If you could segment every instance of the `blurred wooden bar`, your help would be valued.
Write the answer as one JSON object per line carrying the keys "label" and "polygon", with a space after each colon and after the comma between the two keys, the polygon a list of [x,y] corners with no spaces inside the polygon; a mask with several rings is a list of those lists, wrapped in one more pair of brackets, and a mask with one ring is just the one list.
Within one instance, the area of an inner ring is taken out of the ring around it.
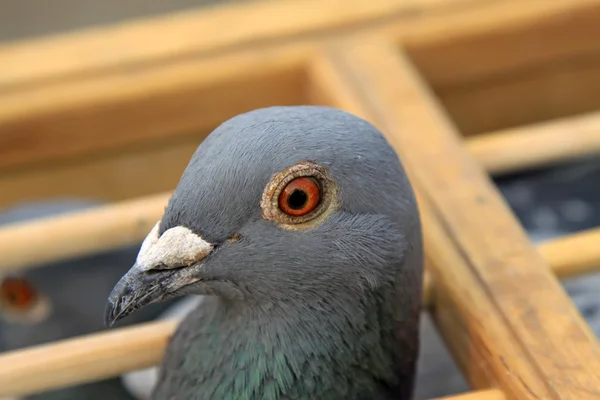
{"label": "blurred wooden bar", "polygon": [[251,51],[242,51],[226,56],[131,70],[125,69],[115,73],[82,81],[77,80],[45,85],[36,85],[30,89],[0,94],[0,150],[4,156],[0,160],[0,173],[30,166],[44,168],[48,161],[83,160],[112,151],[120,151],[177,141],[194,136],[199,140],[225,119],[253,108],[278,104],[283,105],[300,104],[303,100],[303,64],[308,54],[305,46],[295,46],[275,53],[266,50],[259,55]]}
{"label": "blurred wooden bar", "polygon": [[11,90],[66,79],[86,78],[93,75],[110,74],[125,68],[138,68],[142,65],[157,64],[173,64],[185,59],[209,56],[219,52],[241,49],[274,41],[288,43],[313,37],[365,30],[374,26],[388,25],[414,16],[448,10],[478,7],[477,2],[470,0],[420,0],[405,3],[387,0],[346,0],[342,2],[338,0],[263,0],[250,2],[233,3],[145,18],[110,26],[89,28],[85,30],[6,45],[0,47],[0,89]]}
{"label": "blurred wooden bar", "polygon": [[[281,0],[218,7],[212,10],[178,14],[144,20],[116,27],[96,28],[89,32],[38,40],[0,47],[0,150],[6,155],[0,159],[0,171],[46,162],[86,156],[105,151],[133,147],[197,132],[204,133],[233,115],[258,107],[303,103],[303,67],[320,37],[367,27],[393,26],[413,20],[421,20],[443,5],[470,4],[473,0],[420,0],[406,5],[390,0],[363,1],[353,0],[342,7],[339,0]],[[33,62],[42,55],[52,62],[42,63]],[[316,3],[321,11],[315,15]],[[254,15],[250,20],[243,15]]]}
{"label": "blurred wooden bar", "polygon": [[[0,172],[0,208],[22,201],[31,201],[60,197],[80,197],[106,201],[118,201],[170,190],[175,186],[189,159],[209,130],[193,135],[182,136],[172,140],[105,155],[101,157],[84,157],[69,162],[32,167],[14,172]],[[600,116],[594,113],[470,137],[466,142],[468,151],[492,174],[511,173],[593,155],[600,154]],[[145,178],[150,175],[154,177],[150,180]],[[201,119],[205,113],[199,113]],[[108,114],[104,118],[110,120]]]}
{"label": "blurred wooden bar", "polygon": [[177,321],[163,321],[143,324],[125,329],[117,329],[107,332],[93,334],[10,352],[0,355],[0,396],[24,396],[62,387],[113,377],[125,372],[139,369],[154,365],[159,362],[170,336],[177,325]]}
{"label": "blurred wooden bar", "polygon": [[550,262],[551,267],[557,276],[561,278],[575,276],[599,270],[600,264],[599,252],[600,244],[600,228],[583,231],[542,242],[538,247],[538,250],[543,257]]}
{"label": "blurred wooden bar", "polygon": [[[465,152],[454,127],[404,53],[385,43],[363,39],[330,46],[322,59],[315,63],[312,73],[315,97],[368,119],[385,133],[402,157],[413,181],[425,199],[420,205],[423,218],[426,251],[435,284],[434,317],[469,383],[476,389],[497,385],[511,398],[556,398],[577,400],[594,398],[600,383],[600,348],[591,331],[529,240],[482,170]],[[561,365],[576,365],[566,377]]]}
{"label": "blurred wooden bar", "polygon": [[0,209],[23,203],[59,200],[66,198],[79,198],[107,202],[130,200],[172,190],[176,185],[185,167],[201,140],[202,135],[196,135],[184,140],[175,140],[143,146],[127,151],[117,151],[100,155],[80,158],[59,163],[44,164],[0,174]]}
{"label": "blurred wooden bar", "polygon": [[15,270],[37,266],[66,259],[109,250],[141,242],[160,218],[171,194],[165,193],[119,203],[17,224],[13,224],[0,228],[0,252],[2,259],[0,266],[0,276]]}
{"label": "blurred wooden bar", "polygon": [[600,33],[600,2],[595,0],[554,1],[534,0],[511,4],[505,3],[505,9],[498,8],[494,16],[489,17],[482,15],[471,24],[464,24],[462,29],[452,30],[440,24],[437,31],[424,33],[403,42],[409,55],[450,115],[462,134],[468,136],[597,110],[600,106],[600,78],[597,72],[600,67],[600,43],[595,39]]}
{"label": "blurred wooden bar", "polygon": [[[524,3],[516,0],[422,0],[405,4],[387,0],[369,2],[357,1],[357,10],[340,12],[336,0],[327,0],[318,18],[299,10],[298,0],[246,4],[247,9],[225,6],[190,14],[184,13],[50,38],[29,41],[0,47],[0,145],[0,178],[22,167],[31,173],[48,168],[48,163],[82,162],[110,151],[133,151],[145,146],[195,135],[200,138],[226,118],[254,108],[278,104],[299,104],[305,102],[305,66],[320,40],[345,34],[377,34],[408,45],[410,53],[464,132],[479,132],[500,129],[516,123],[530,123],[562,115],[544,93],[555,89],[552,99],[560,99],[562,108],[567,103],[573,111],[585,111],[596,105],[594,97],[569,95],[574,83],[592,94],[599,92],[594,82],[575,70],[570,81],[558,87],[554,78],[534,84],[521,83],[520,71],[544,64],[569,65],[574,58],[589,57],[599,48],[594,38],[600,27],[588,20],[600,12],[600,2],[592,0],[535,0]],[[484,61],[480,54],[484,47],[503,49],[501,62]],[[263,19],[274,24],[264,23],[259,30],[239,22],[243,12],[254,13],[253,25]],[[496,94],[491,85],[497,77],[507,75],[510,79],[501,85],[510,92]],[[544,46],[539,45],[547,36],[553,38],[558,35],[563,39]],[[213,32],[222,25],[234,27],[224,36]],[[462,70],[467,70],[481,82],[476,84],[467,80]],[[506,31],[518,33],[519,40],[528,45],[514,48],[514,35]],[[456,72],[456,81],[452,80],[447,70]],[[43,53],[46,63],[35,62]],[[272,18],[278,12],[286,18]]]}
{"label": "blurred wooden bar", "polygon": [[[343,108],[374,122],[388,137],[402,157],[419,195],[425,236],[427,272],[424,284],[424,304],[432,313],[450,350],[471,386],[483,390],[437,400],[487,400],[522,399],[585,400],[600,397],[600,353],[599,344],[556,280],[600,269],[600,228],[550,240],[534,248],[486,175],[514,172],[600,153],[600,0],[419,0],[408,2],[389,0],[269,0],[184,12],[0,46],[0,208],[26,202],[73,196],[108,201],[103,207],[0,227],[0,275],[65,259],[139,243],[159,217],[192,152],[213,128],[233,115],[269,105],[324,104]],[[177,322],[164,320],[0,354],[0,396],[21,396],[110,377],[157,364]]]}
{"label": "blurred wooden bar", "polygon": [[485,134],[469,138],[466,142],[467,149],[474,158],[491,174],[500,174],[523,171],[530,168],[534,168],[585,157],[591,155],[600,154],[600,113],[593,113],[584,115],[567,118]]}

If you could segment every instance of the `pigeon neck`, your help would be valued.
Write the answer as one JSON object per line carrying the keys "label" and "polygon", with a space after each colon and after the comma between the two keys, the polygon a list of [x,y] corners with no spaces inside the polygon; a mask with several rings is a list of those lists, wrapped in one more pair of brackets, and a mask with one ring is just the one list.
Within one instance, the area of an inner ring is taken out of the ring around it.
{"label": "pigeon neck", "polygon": [[[237,390],[236,382],[244,382],[244,390],[251,394],[265,389],[260,386],[266,380],[277,387],[270,388],[278,392],[285,392],[300,399],[319,398],[351,399],[347,393],[360,393],[374,399],[380,399],[381,381],[394,382],[392,362],[389,355],[392,344],[392,327],[383,325],[387,319],[383,318],[362,300],[361,304],[314,301],[304,301],[295,305],[279,303],[261,307],[248,307],[242,310],[238,306],[215,298],[212,303],[200,308],[186,319],[177,334],[195,338],[187,344],[188,350],[181,355],[185,360],[171,360],[175,365],[193,365],[198,381],[203,381],[203,389],[219,394],[218,398],[234,398]],[[310,396],[302,391],[310,384],[316,385]],[[340,382],[340,377],[346,374],[354,378],[349,382]],[[330,367],[335,359],[335,369]]]}

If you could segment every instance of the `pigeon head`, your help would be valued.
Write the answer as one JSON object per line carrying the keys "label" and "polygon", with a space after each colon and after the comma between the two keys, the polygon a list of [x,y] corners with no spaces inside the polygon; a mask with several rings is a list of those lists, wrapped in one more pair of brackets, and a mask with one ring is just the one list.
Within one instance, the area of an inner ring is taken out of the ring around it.
{"label": "pigeon head", "polygon": [[267,307],[279,303],[291,304],[316,299],[338,299],[340,303],[351,303],[366,293],[379,293],[392,304],[399,280],[404,280],[404,297],[413,298],[411,311],[418,312],[421,291],[422,256],[420,224],[414,194],[397,155],[379,131],[366,121],[340,110],[314,106],[285,106],[260,109],[236,116],[216,128],[200,145],[191,159],[160,220],[144,240],[134,265],[116,285],[109,298],[105,318],[108,325],[150,303],[188,294],[213,295],[251,307]]}
{"label": "pigeon head", "polygon": [[51,311],[50,304],[47,298],[40,294],[36,287],[25,277],[7,276],[0,279],[0,317],[10,323],[14,323],[27,326],[38,322],[45,319]]}

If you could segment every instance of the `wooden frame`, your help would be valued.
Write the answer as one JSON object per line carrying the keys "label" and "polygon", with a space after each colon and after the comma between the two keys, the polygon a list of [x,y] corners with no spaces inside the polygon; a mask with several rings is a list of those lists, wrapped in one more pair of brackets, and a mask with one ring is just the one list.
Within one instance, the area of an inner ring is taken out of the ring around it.
{"label": "wooden frame", "polygon": [[[485,173],[511,172],[600,152],[599,75],[592,71],[599,63],[600,46],[593,38],[600,33],[600,0],[517,1],[513,0],[421,0],[404,4],[382,0],[354,1],[340,13],[338,1],[287,0],[221,7],[0,47],[0,206],[55,196],[82,196],[117,201],[95,209],[0,228],[0,273],[139,242],[161,214],[169,194],[195,147],[214,126],[226,118],[249,109],[276,104],[326,104],[346,109],[371,121],[384,132],[403,159],[417,190],[424,224],[427,259],[426,303],[467,380],[476,391],[453,399],[590,399],[600,396],[600,350],[598,343],[556,279],[600,269],[600,228],[553,240],[534,248]],[[157,363],[176,322],[155,322],[0,355],[0,396],[21,395],[113,376]],[[161,41],[140,40],[160,30]],[[231,27],[224,36],[211,33],[224,31],[212,21]],[[152,173],[152,183],[131,185]],[[256,24],[251,27],[242,20],[251,13]],[[318,6],[322,10],[317,17],[307,9]],[[492,47],[494,59],[484,59]],[[34,62],[42,56],[48,63]]]}

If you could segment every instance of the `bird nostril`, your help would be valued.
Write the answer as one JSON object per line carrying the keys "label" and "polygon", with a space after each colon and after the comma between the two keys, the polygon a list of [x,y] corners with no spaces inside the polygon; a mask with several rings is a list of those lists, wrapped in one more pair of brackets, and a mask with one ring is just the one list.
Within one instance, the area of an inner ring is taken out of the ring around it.
{"label": "bird nostril", "polygon": [[242,237],[239,233],[235,233],[235,234],[231,236],[225,240],[224,241],[212,244],[212,248],[213,252],[217,250],[225,244],[228,243],[234,243],[240,240]]}
{"label": "bird nostril", "polygon": [[233,243],[239,241],[241,239],[241,235],[239,233],[235,233],[235,234],[231,236],[228,240],[229,242]]}

